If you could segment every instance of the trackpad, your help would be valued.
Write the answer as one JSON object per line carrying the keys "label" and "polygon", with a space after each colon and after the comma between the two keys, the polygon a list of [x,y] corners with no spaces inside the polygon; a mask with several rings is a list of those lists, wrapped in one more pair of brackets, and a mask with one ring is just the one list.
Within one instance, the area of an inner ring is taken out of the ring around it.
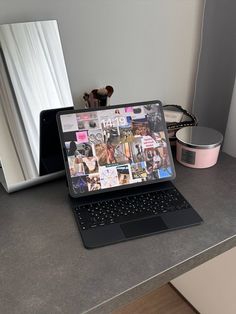
{"label": "trackpad", "polygon": [[121,228],[127,238],[153,233],[159,232],[167,229],[166,225],[163,221],[161,217],[155,217],[151,218],[127,223],[121,224]]}

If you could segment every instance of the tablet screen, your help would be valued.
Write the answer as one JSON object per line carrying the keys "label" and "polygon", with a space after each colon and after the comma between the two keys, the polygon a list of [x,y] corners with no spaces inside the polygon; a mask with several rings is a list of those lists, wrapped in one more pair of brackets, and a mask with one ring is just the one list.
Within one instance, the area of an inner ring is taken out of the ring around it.
{"label": "tablet screen", "polygon": [[71,195],[75,197],[108,191],[115,189],[119,189],[131,187],[143,184],[150,184],[159,181],[174,179],[175,174],[170,147],[166,131],[165,123],[161,103],[157,101],[140,103],[107,107],[104,109],[90,110],[76,110],[78,111],[59,113],[58,120],[61,142],[63,148],[66,171]]}

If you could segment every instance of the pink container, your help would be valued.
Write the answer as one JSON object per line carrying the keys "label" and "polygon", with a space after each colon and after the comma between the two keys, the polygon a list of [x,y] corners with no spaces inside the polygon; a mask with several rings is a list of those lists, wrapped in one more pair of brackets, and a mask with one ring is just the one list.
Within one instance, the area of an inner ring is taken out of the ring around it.
{"label": "pink container", "polygon": [[177,142],[176,153],[176,157],[179,162],[184,165],[188,167],[195,168],[207,168],[212,166],[216,164],[218,157],[223,137],[221,133],[213,129],[208,128],[204,127],[195,126],[191,127],[186,127],[179,130],[176,134]]}

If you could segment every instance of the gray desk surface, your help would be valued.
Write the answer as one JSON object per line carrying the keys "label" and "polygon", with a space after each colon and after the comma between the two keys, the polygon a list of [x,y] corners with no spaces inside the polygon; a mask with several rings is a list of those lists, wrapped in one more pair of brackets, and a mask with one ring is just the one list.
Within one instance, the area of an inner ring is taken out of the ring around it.
{"label": "gray desk surface", "polygon": [[87,250],[83,248],[75,221],[69,206],[66,186],[64,180],[59,180],[9,195],[0,188],[0,313],[10,314],[45,313],[65,313],[76,314],[85,312],[94,313],[111,313],[112,309],[122,305],[130,300],[164,284],[172,279],[211,258],[235,246],[236,216],[236,160],[222,153],[218,164],[214,167],[203,170],[196,170],[177,165],[177,178],[175,184],[201,215],[205,221],[202,225],[152,236],[93,250]]}

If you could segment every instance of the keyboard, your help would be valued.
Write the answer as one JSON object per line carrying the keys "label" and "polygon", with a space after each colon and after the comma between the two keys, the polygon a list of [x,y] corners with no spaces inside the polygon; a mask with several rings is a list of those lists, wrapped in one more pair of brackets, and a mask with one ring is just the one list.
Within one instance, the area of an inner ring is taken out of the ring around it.
{"label": "keyboard", "polygon": [[84,204],[75,208],[75,214],[82,230],[99,227],[116,223],[123,223],[132,220],[136,220],[152,216],[160,215],[164,213],[185,209],[191,207],[191,206],[177,190],[173,188],[173,189],[164,190],[144,193],[144,194],[133,195],[122,198],[113,199],[101,201],[94,203]]}

